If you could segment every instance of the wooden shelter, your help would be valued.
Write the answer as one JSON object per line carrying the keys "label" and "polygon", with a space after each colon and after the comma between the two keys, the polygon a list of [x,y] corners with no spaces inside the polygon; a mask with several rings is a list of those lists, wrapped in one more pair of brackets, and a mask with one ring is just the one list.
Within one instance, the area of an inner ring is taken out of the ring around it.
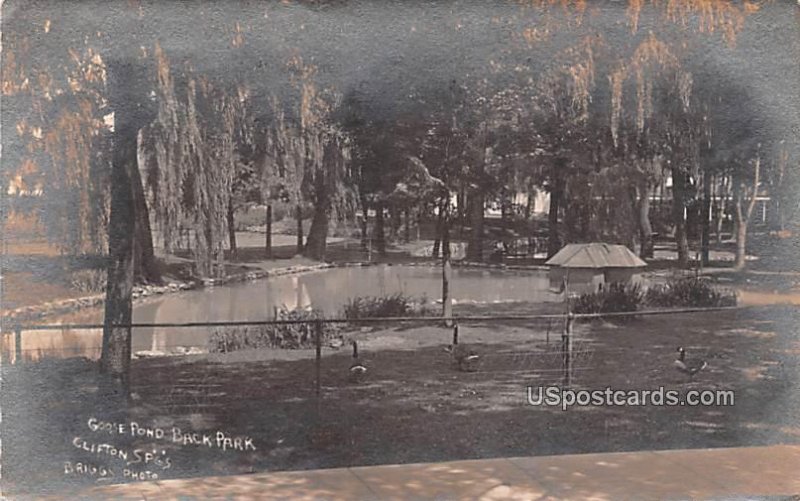
{"label": "wooden shelter", "polygon": [[647,263],[640,258],[624,245],[620,245],[601,243],[582,243],[580,244],[569,244],[564,247],[544,264],[550,266],[549,279],[551,288],[560,288],[565,278],[571,291],[579,293],[597,291],[603,284],[617,282],[626,283],[637,280]]}

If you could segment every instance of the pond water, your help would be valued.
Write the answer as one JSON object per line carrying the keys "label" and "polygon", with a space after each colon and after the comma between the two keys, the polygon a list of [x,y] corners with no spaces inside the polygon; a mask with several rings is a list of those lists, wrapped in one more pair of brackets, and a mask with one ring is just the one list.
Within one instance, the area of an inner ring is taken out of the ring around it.
{"label": "pond water", "polygon": [[[303,308],[310,306],[324,311],[327,316],[340,316],[341,309],[348,300],[360,296],[381,296],[398,292],[416,298],[426,297],[431,303],[441,298],[441,268],[429,266],[380,266],[335,268],[170,294],[134,306],[133,318],[135,323],[151,323],[262,320],[272,318],[274,307]],[[561,301],[560,296],[550,292],[546,271],[498,270],[454,268],[450,289],[455,304],[473,302],[482,303],[524,301],[540,302]],[[99,358],[102,335],[101,329],[55,331],[28,331],[23,334],[22,346],[24,358],[84,356],[91,358]],[[135,328],[133,335],[133,351],[176,352],[192,347],[205,349],[213,328]],[[103,309],[93,308],[62,316],[49,318],[47,323],[102,323]]]}

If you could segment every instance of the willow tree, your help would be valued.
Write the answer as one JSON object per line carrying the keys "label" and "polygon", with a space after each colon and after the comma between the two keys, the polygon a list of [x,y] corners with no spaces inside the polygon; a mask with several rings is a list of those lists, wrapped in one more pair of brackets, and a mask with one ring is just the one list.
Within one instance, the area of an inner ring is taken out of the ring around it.
{"label": "willow tree", "polygon": [[301,137],[296,128],[291,125],[287,119],[283,103],[273,96],[272,103],[273,117],[271,126],[266,132],[266,150],[261,168],[261,179],[262,193],[276,196],[295,208],[296,228],[296,255],[303,252],[302,195],[301,191],[305,158],[305,147]]}
{"label": "willow tree", "polygon": [[66,254],[104,254],[106,250],[106,229],[108,221],[108,171],[110,147],[110,132],[102,117],[109,112],[106,101],[106,67],[102,57],[90,47],[79,49],[62,49],[65,57],[57,64],[49,57],[38,57],[26,34],[4,33],[3,89],[4,153],[5,186],[12,185],[19,193],[38,193],[40,220],[46,229],[48,240]]}
{"label": "willow tree", "polygon": [[242,117],[246,116],[247,94],[242,86],[230,93],[216,87],[206,78],[198,77],[188,71],[182,75],[182,93],[178,92],[167,55],[156,45],[158,114],[147,132],[152,151],[146,171],[146,177],[156,218],[159,224],[166,249],[171,250],[178,244],[182,224],[187,220],[191,226],[194,242],[193,250],[197,272],[203,276],[214,276],[224,272],[224,241],[229,238],[229,213],[237,168],[241,159],[237,152],[240,145],[251,140],[252,134],[243,123]]}
{"label": "willow tree", "polygon": [[[642,196],[649,197],[649,185],[658,173],[651,168],[656,156],[666,157],[672,179],[673,220],[679,265],[686,266],[689,258],[686,216],[687,182],[690,176],[699,172],[699,150],[705,134],[703,121],[697,122],[698,115],[692,108],[693,77],[690,72],[683,70],[678,57],[667,44],[651,34],[638,45],[629,60],[620,62],[609,76],[611,95],[610,131],[615,148],[632,149],[636,156],[633,162],[641,176],[640,191]],[[620,144],[621,131],[628,131],[626,140]],[[641,223],[643,234],[647,233],[645,225]],[[654,114],[657,104],[660,112]],[[646,204],[640,196],[640,204]],[[643,211],[646,205],[640,205]]]}
{"label": "willow tree", "polygon": [[[26,13],[16,12],[13,29],[4,25],[3,90],[4,124],[15,121],[16,136],[10,144],[5,133],[4,173],[16,178],[14,184],[26,191],[39,193],[40,208],[39,217],[47,232],[47,238],[65,254],[106,254],[108,244],[107,236],[110,206],[110,179],[116,115],[111,105],[111,89],[107,82],[109,53],[116,59],[119,51],[109,47],[101,32],[90,30],[64,30],[57,19],[47,17],[56,13],[32,10]],[[132,217],[137,217],[136,280],[140,282],[158,282],[160,278],[149,236],[145,206]],[[134,178],[132,188],[137,206],[142,206],[140,178]],[[136,74],[125,85],[150,86]]]}
{"label": "willow tree", "polygon": [[[654,93],[663,88],[685,114],[690,115],[692,79],[689,73],[681,69],[678,57],[681,47],[668,39],[660,39],[651,33],[630,51],[617,54],[618,63],[608,76],[611,89],[611,109],[608,115],[613,148],[622,150],[616,156],[627,157],[638,165],[632,173],[643,181],[638,188],[640,220],[646,218],[649,180],[653,178],[653,160],[666,152],[658,146],[664,138],[650,133],[650,125],[664,118],[653,116]],[[733,47],[747,17],[757,11],[761,2],[717,0],[629,0],[625,16],[633,38],[638,33],[642,18],[646,16],[648,25],[661,23],[707,34],[721,32],[725,42]],[[590,30],[592,21],[596,14],[595,7],[582,0],[536,0],[521,2],[525,8],[533,10],[537,15],[521,32],[521,39],[530,47],[540,46],[564,30]],[[686,237],[685,200],[686,179],[697,167],[695,152],[703,134],[692,125],[688,134],[674,127],[679,136],[666,136],[673,146],[688,147],[690,153],[674,159],[667,158],[676,189],[674,214],[679,261],[684,265],[688,260],[688,241]],[[591,95],[594,72],[589,65],[575,67],[566,73],[573,77],[573,86],[561,86],[556,79],[546,77],[545,82],[555,89],[562,89],[567,101],[571,95],[580,102]],[[557,171],[553,169],[550,181],[551,201],[550,224],[551,228],[550,253],[556,250],[559,243],[556,237],[560,199],[563,190],[557,174],[565,169],[564,165]],[[672,117],[682,124],[687,122],[686,117]],[[631,156],[630,144],[637,145],[635,155]],[[649,224],[642,224],[643,239]],[[620,136],[626,137],[623,145],[619,143]],[[674,156],[677,150],[671,149],[668,156]],[[632,136],[626,131],[636,131]]]}
{"label": "willow tree", "polygon": [[[287,64],[294,87],[299,91],[296,99],[284,103],[273,97],[273,125],[267,132],[267,147],[266,164],[263,171],[264,182],[280,185],[285,199],[295,205],[298,237],[297,251],[311,258],[321,260],[325,257],[330,218],[347,212],[352,213],[355,207],[351,163],[351,141],[347,134],[335,124],[331,115],[341,101],[337,95],[318,88],[315,78],[317,70],[314,65],[306,64],[300,56],[293,56]],[[303,244],[302,212],[301,207],[306,200],[314,208],[307,241]],[[292,112],[296,119],[293,124],[286,112]]]}
{"label": "willow tree", "polygon": [[354,199],[347,196],[351,186],[347,183],[350,157],[350,147],[349,140],[341,131],[333,126],[319,131],[309,143],[315,152],[314,157],[321,161],[309,163],[305,181],[308,197],[314,207],[314,211],[304,252],[307,257],[319,260],[325,259],[327,237],[329,229],[329,222],[332,214],[336,216],[344,211],[353,211]]}
{"label": "willow tree", "polygon": [[[663,22],[691,29],[696,32],[709,34],[720,33],[726,43],[733,45],[748,16],[758,11],[761,6],[773,0],[626,0],[627,6],[624,17],[632,33],[639,31],[642,17],[647,17],[649,21]],[[521,33],[524,40],[532,45],[541,43],[549,39],[560,30],[584,26],[592,21],[594,5],[586,0],[518,0],[522,8],[533,10],[539,15],[537,24],[524,27]]]}
{"label": "willow tree", "polygon": [[563,240],[559,227],[559,216],[564,200],[568,171],[571,166],[573,149],[584,134],[584,128],[590,116],[590,105],[596,77],[595,52],[596,39],[587,36],[575,47],[569,48],[556,58],[557,64],[547,71],[537,83],[535,106],[538,112],[537,132],[541,138],[539,146],[549,153],[541,160],[548,164],[548,173],[545,186],[550,196],[550,202],[548,218],[548,256],[554,255],[561,247]]}
{"label": "willow tree", "polygon": [[761,177],[761,145],[759,144],[754,157],[749,159],[739,159],[739,163],[734,170],[733,178],[734,212],[736,249],[735,254],[734,269],[743,270],[746,264],[746,253],[747,231],[757,199]]}
{"label": "willow tree", "polygon": [[797,187],[797,178],[800,174],[797,165],[792,166],[792,162],[796,162],[796,158],[792,158],[789,149],[784,142],[779,148],[775,162],[775,167],[768,178],[769,191],[771,195],[771,206],[769,211],[770,225],[772,229],[782,233],[787,229],[787,223],[792,219],[798,208],[797,204],[792,205],[793,194],[798,194]]}
{"label": "willow tree", "polygon": [[467,185],[465,206],[471,231],[467,247],[467,258],[476,261],[483,261],[485,207],[486,201],[499,198],[501,206],[501,219],[505,225],[510,214],[510,193],[519,186],[527,185],[536,178],[537,170],[533,168],[530,159],[535,149],[541,146],[536,140],[536,125],[531,108],[531,88],[528,82],[510,84],[492,92],[483,85],[477,85],[467,91],[467,101],[473,104],[471,113],[462,120],[465,131],[465,154],[461,160],[464,167],[457,172],[457,178]]}

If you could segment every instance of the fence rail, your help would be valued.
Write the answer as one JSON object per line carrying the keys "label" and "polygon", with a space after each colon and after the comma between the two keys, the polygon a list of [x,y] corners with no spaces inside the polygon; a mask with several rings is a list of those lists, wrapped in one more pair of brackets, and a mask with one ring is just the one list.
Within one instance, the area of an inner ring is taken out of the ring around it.
{"label": "fence rail", "polygon": [[[511,315],[441,316],[386,317],[356,318],[329,318],[286,320],[257,320],[194,322],[156,322],[148,323],[112,324],[113,327],[145,328],[182,328],[281,325],[318,323],[327,324],[380,324],[397,322],[432,323],[452,322],[457,323],[492,321],[564,320],[568,313],[557,313],[555,314]],[[634,311],[630,312],[582,313],[569,313],[575,320],[588,319],[598,319],[616,317],[629,317],[661,315],[743,310],[746,306],[731,306],[727,307],[693,308]],[[32,331],[64,330],[69,329],[97,329],[106,327],[104,323],[78,323],[76,324],[12,324],[11,330]]]}
{"label": "fence rail", "polygon": [[[452,316],[353,318],[329,318],[282,320],[273,319],[267,320],[224,321],[208,322],[166,322],[115,324],[114,327],[143,328],[187,328],[210,327],[261,326],[309,324],[314,325],[315,370],[315,392],[319,403],[321,388],[321,365],[323,330],[325,324],[376,325],[391,323],[400,323],[435,324],[449,326],[475,322],[524,321],[548,320],[547,343],[550,344],[550,324],[554,321],[563,321],[558,354],[561,368],[549,371],[562,375],[562,384],[566,387],[570,386],[573,373],[583,371],[584,367],[576,367],[573,358],[573,326],[575,321],[610,318],[734,311],[745,307],[729,307],[668,309],[627,312],[580,314],[568,312],[553,314]],[[16,324],[6,335],[14,333],[14,363],[23,362],[23,352],[22,343],[22,335],[24,331],[51,331],[101,329],[105,325],[98,323],[72,324],[30,325]],[[7,350],[3,349],[3,358],[8,362]],[[80,348],[99,350],[100,346]],[[54,351],[70,351],[68,347]]]}

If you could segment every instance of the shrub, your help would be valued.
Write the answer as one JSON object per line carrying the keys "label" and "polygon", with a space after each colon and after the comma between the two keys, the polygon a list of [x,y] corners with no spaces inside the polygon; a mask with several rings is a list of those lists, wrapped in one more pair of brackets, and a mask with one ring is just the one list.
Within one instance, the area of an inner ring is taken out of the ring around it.
{"label": "shrub", "polygon": [[409,298],[400,293],[394,294],[382,297],[356,297],[349,300],[343,307],[343,317],[347,319],[354,319],[384,317],[397,317],[406,316],[411,310],[411,302]]}
{"label": "shrub", "polygon": [[610,283],[603,291],[583,294],[578,297],[573,304],[573,311],[576,313],[603,313],[636,311],[642,303],[644,295],[639,284]]}
{"label": "shrub", "polygon": [[715,288],[706,280],[696,277],[691,277],[670,281],[666,284],[657,284],[649,287],[645,295],[646,304],[656,307],[708,307],[735,306],[737,301],[735,293],[731,291],[720,291]]}
{"label": "shrub", "polygon": [[377,318],[388,317],[417,316],[424,316],[431,313],[431,309],[426,297],[422,297],[416,300],[401,293],[397,293],[381,297],[357,297],[350,300],[344,305],[342,313],[344,318],[349,319]]}
{"label": "shrub", "polygon": [[72,272],[69,276],[69,283],[70,287],[84,293],[100,293],[105,291],[107,283],[106,271],[102,269],[85,269]]}
{"label": "shrub", "polygon": [[[246,349],[273,348],[292,349],[309,348],[315,346],[315,320],[324,318],[318,310],[302,309],[289,310],[283,306],[278,312],[277,320],[290,320],[303,321],[302,323],[247,326],[236,326],[216,328],[209,339],[209,352],[224,353]],[[335,324],[323,324],[322,337],[322,342],[327,343],[332,338],[338,335],[339,329]]]}
{"label": "shrub", "polygon": [[[265,228],[267,205],[252,205],[237,211],[234,218],[236,231],[247,231],[251,228]],[[276,202],[272,204],[272,221],[273,225],[282,221],[290,211],[286,204],[280,202]]]}
{"label": "shrub", "polygon": [[574,301],[572,305],[572,311],[576,313],[591,314],[600,313],[602,309],[603,298],[602,293],[588,293],[582,294],[577,298]]}

